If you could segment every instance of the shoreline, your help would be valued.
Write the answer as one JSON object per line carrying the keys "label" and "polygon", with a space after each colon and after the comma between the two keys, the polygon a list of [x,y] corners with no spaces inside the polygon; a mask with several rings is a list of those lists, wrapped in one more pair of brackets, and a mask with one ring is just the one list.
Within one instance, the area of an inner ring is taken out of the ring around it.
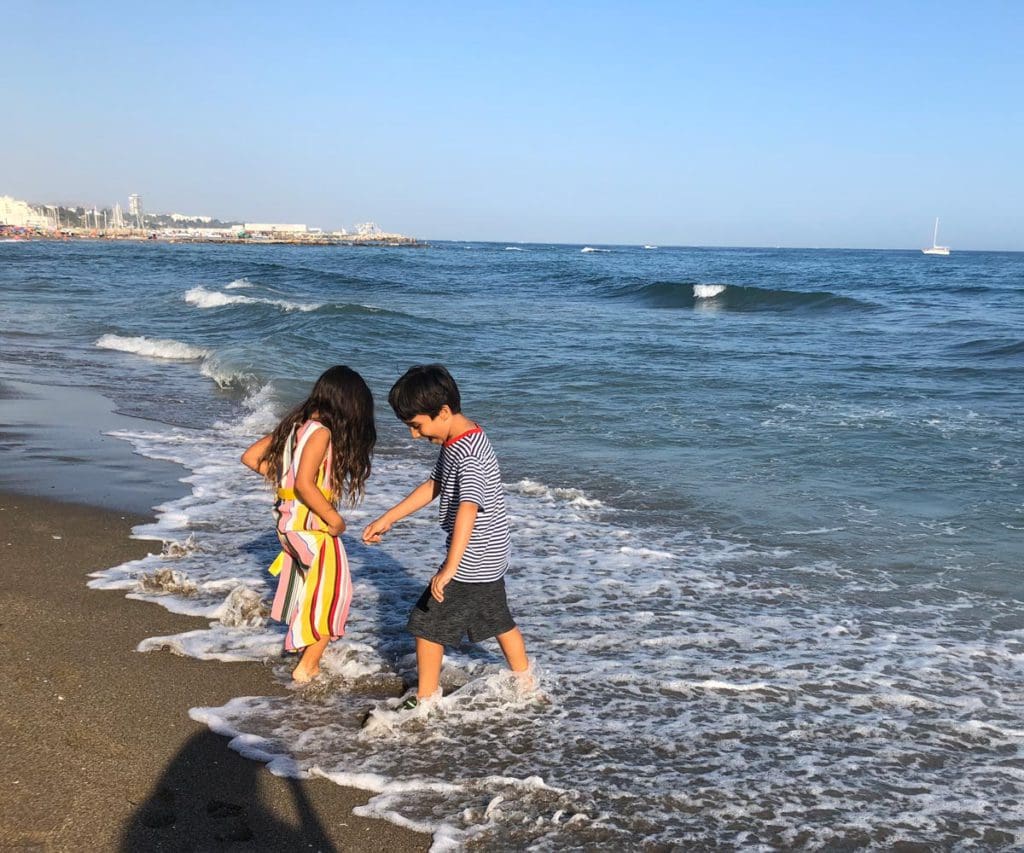
{"label": "shoreline", "polygon": [[46,374],[30,380],[27,375],[15,376],[0,376],[0,400],[5,405],[0,420],[0,445],[5,451],[3,467],[0,471],[0,493],[37,496],[149,517],[161,503],[178,498],[190,491],[183,481],[190,471],[176,462],[140,457],[129,443],[110,434],[118,431],[149,428],[151,421],[118,412],[115,401],[92,386],[75,384],[67,377]]}
{"label": "shoreline", "polygon": [[224,663],[177,656],[167,651],[135,652],[143,639],[207,627],[209,619],[173,613],[149,602],[130,600],[123,590],[90,589],[89,574],[160,551],[160,541],[131,539],[133,527],[153,521],[154,508],[187,492],[187,468],[138,455],[128,442],[108,435],[112,431],[146,427],[146,421],[117,412],[115,402],[93,387],[62,384],[56,374],[29,380],[16,372],[0,379],[0,399],[4,404],[0,439],[6,451],[0,477],[0,543],[6,558],[6,582],[0,590],[0,611],[7,647],[0,669],[6,689],[0,694],[0,739],[4,744],[0,778],[0,849],[208,850],[243,842],[245,849],[389,850],[398,853],[429,850],[430,838],[379,819],[355,817],[353,809],[368,802],[373,793],[339,786],[326,779],[297,780],[274,776],[265,766],[229,748],[227,739],[189,717],[190,708],[217,706],[242,695],[285,695],[288,689],[273,676],[273,663]]}
{"label": "shoreline", "polygon": [[287,689],[270,678],[270,664],[205,662],[161,652],[136,653],[136,645],[148,636],[182,632],[208,624],[206,619],[181,615],[125,598],[123,592],[88,589],[87,574],[153,552],[157,543],[130,539],[131,527],[148,520],[145,516],[3,491],[0,498],[8,579],[0,593],[8,646],[0,667],[7,688],[0,696],[0,735],[6,745],[0,792],[0,847],[72,851],[77,849],[164,850],[210,849],[242,842],[246,849],[386,850],[395,853],[428,850],[430,838],[382,820],[357,817],[351,812],[373,794],[339,786],[325,779],[297,780],[273,776],[264,766],[229,749],[227,740],[187,716],[190,707],[218,705],[242,695],[283,695]]}
{"label": "shoreline", "polygon": [[261,246],[274,245],[287,245],[333,247],[381,247],[426,248],[431,244],[417,238],[396,234],[369,236],[352,235],[342,236],[315,234],[275,237],[218,235],[214,236],[147,230],[141,233],[117,233],[91,232],[81,233],[69,230],[55,232],[49,231],[13,230],[13,226],[0,226],[0,240],[7,242],[93,242],[108,243],[114,242],[178,244],[249,245]]}

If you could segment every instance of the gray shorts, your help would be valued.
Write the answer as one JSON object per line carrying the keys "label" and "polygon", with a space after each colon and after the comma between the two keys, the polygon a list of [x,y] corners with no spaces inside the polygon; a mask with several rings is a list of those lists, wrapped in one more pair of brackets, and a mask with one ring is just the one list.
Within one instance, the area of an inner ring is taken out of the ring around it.
{"label": "gray shorts", "polygon": [[465,634],[474,643],[502,634],[516,627],[507,605],[504,578],[495,581],[480,583],[467,583],[453,580],[444,588],[444,602],[439,602],[432,598],[429,584],[410,614],[406,629],[415,636],[446,646],[458,646]]}

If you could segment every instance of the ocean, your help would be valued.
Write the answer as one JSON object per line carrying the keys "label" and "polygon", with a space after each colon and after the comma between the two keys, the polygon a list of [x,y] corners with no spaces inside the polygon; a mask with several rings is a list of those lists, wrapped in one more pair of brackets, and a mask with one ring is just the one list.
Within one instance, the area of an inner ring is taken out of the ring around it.
{"label": "ocean", "polygon": [[316,775],[374,792],[362,812],[434,833],[435,849],[897,849],[1018,849],[1024,845],[1024,405],[1024,254],[957,252],[944,259],[910,251],[791,250],[443,243],[420,249],[31,242],[0,244],[0,379],[90,387],[139,420],[115,435],[140,455],[185,466],[184,496],[155,507],[156,520],[135,534],[164,541],[162,554],[98,573],[90,583],[208,619],[209,627],[141,645],[214,660],[274,660],[276,677],[287,682],[291,661],[280,656],[283,629],[265,618],[275,544],[270,492],[237,458],[328,366],[342,362],[361,372],[375,393],[380,441],[365,503],[345,514],[353,534],[428,474],[437,448],[413,441],[385,404],[390,384],[411,364],[443,361],[460,383],[466,414],[486,428],[502,465],[514,535],[508,595],[535,666],[539,694],[518,691],[493,641],[450,651],[442,680],[450,692],[428,712],[359,728],[366,709],[383,707],[416,673],[405,615],[444,553],[434,506],[401,523],[375,548],[346,535],[356,589],[347,634],[329,649],[321,682],[283,697],[245,697],[191,713],[278,774]]}

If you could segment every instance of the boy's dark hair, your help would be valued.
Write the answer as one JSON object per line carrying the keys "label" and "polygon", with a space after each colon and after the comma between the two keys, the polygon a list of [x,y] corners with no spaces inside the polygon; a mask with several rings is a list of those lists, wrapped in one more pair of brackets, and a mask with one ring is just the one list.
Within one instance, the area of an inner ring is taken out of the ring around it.
{"label": "boy's dark hair", "polygon": [[408,369],[405,374],[396,381],[389,393],[388,401],[398,418],[406,423],[417,415],[425,415],[435,418],[446,404],[454,415],[461,412],[461,401],[458,386],[446,368],[442,364],[415,365]]}

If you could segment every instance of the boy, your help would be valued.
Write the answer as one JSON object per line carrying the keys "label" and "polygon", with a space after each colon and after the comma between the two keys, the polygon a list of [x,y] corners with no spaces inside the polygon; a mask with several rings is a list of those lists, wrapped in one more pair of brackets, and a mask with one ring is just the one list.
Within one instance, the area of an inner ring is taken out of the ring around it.
{"label": "boy", "polygon": [[364,528],[363,542],[378,543],[393,524],[440,497],[440,524],[447,534],[447,556],[412,611],[407,628],[415,636],[418,673],[418,691],[400,707],[410,709],[437,692],[445,645],[458,645],[465,633],[473,643],[495,636],[512,671],[523,674],[529,668],[523,638],[508,609],[503,578],[509,563],[510,533],[499,466],[489,441],[481,428],[462,413],[459,389],[448,371],[440,364],[413,366],[393,385],[388,400],[399,419],[409,427],[413,439],[424,438],[441,447],[432,475],[397,504]]}

